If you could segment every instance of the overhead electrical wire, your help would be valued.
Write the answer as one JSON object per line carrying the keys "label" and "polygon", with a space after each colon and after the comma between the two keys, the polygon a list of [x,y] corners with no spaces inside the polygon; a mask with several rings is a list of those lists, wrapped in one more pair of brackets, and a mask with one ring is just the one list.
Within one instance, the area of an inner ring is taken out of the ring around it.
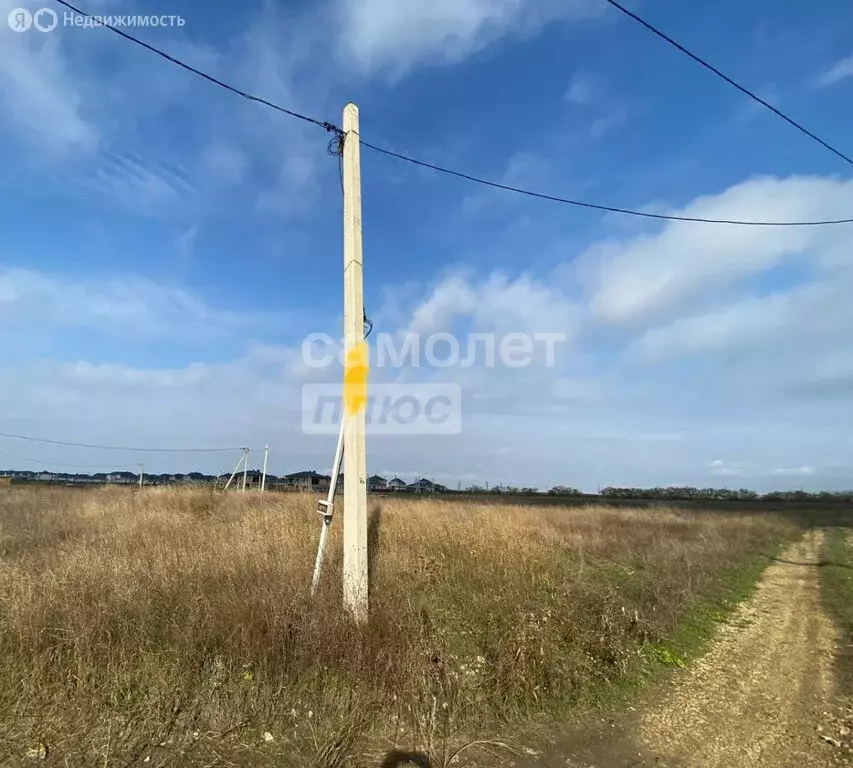
{"label": "overhead electrical wire", "polygon": [[36,459],[12,454],[6,452],[0,451],[0,456],[20,461],[49,466],[56,466],[68,468],[104,469],[110,467],[115,465],[97,464],[81,464],[58,462],[51,460]]}
{"label": "overhead electrical wire", "polygon": [[122,451],[146,453],[150,452],[169,453],[198,453],[231,452],[244,450],[244,447],[211,448],[175,448],[143,447],[112,446],[78,443],[6,433],[0,432],[1,437],[38,443],[99,450]]}
{"label": "overhead electrical wire", "polygon": [[[660,214],[571,199],[504,184],[433,164],[365,142],[360,136],[360,144],[366,148],[386,156],[485,186],[539,199],[582,208],[657,220],[726,225],[774,227],[798,227],[836,225],[853,223],[853,217],[847,218],[801,221],[771,221],[728,219]],[[292,117],[317,126],[335,134],[337,139],[335,148],[330,143],[329,154],[338,154],[345,134],[337,125],[288,109],[268,100],[237,88],[196,68],[154,46],[139,39],[112,25],[100,24],[106,29],[215,85],[243,98],[263,105]],[[750,92],[678,44],[626,9],[611,0],[605,0],[650,28],[693,58],[812,137],[853,165],[851,160]],[[60,5],[88,18],[93,17],[65,0],[54,0]]]}
{"label": "overhead electrical wire", "polygon": [[765,221],[735,220],[660,214],[574,200],[503,184],[415,159],[374,145],[361,140],[361,145],[380,153],[432,170],[464,179],[486,186],[532,197],[575,206],[603,211],[653,219],[673,221],[750,226],[801,227],[853,223],[853,218],[809,221]]}
{"label": "overhead electrical wire", "polygon": [[650,23],[615,0],[604,0],[610,5],[634,20],[696,62],[713,73],[744,94],[772,112],[786,122],[849,164],[853,166],[853,159],[834,147],[798,122],[793,119],[753,92],[737,82],[716,67],[692,52],[674,39]]}
{"label": "overhead electrical wire", "polygon": [[[322,121],[283,107],[265,99],[243,91],[222,81],[147,43],[131,35],[112,25],[100,24],[125,39],[148,50],[174,64],[196,75],[245,99],[259,103],[290,116],[318,126],[328,131],[340,132],[338,127],[331,123]],[[93,17],[65,0],[54,0],[60,5],[69,9],[84,17],[91,18]]]}

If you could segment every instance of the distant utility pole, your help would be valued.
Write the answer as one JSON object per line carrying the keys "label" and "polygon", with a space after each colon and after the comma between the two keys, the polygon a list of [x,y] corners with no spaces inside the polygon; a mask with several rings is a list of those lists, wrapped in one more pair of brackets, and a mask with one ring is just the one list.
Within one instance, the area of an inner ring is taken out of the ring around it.
{"label": "distant utility pole", "polygon": [[[345,424],[344,443],[344,532],[343,588],[345,605],[359,623],[365,621],[368,615],[367,509],[366,454],[366,408],[362,405],[351,412],[344,411]],[[345,350],[348,355],[364,343],[364,323],[361,190],[360,165],[359,114],[356,104],[348,103],[343,110],[343,142],[344,275],[344,310]]]}
{"label": "distant utility pole", "polygon": [[248,466],[249,452],[249,448],[244,448],[244,463],[243,470],[242,487],[241,492],[246,492],[247,476]]}
{"label": "distant utility pole", "polygon": [[143,486],[144,468],[144,463],[141,463],[140,466],[139,486],[140,490]]}
{"label": "distant utility pole", "polygon": [[265,492],[265,488],[268,462],[269,447],[267,444],[264,449],[264,455],[263,470],[259,492],[261,494]]}

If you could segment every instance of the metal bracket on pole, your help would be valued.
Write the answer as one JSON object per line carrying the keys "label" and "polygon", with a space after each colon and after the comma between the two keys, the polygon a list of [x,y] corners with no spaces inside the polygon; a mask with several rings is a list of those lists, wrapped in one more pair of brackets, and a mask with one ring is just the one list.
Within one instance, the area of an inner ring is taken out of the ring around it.
{"label": "metal bracket on pole", "polygon": [[333,518],[334,498],[338,483],[344,448],[344,435],[346,414],[342,414],[341,424],[330,483],[330,487],[326,499],[319,500],[317,512],[323,516],[323,524],[312,581],[311,592],[313,597],[319,582],[328,538],[328,532]]}

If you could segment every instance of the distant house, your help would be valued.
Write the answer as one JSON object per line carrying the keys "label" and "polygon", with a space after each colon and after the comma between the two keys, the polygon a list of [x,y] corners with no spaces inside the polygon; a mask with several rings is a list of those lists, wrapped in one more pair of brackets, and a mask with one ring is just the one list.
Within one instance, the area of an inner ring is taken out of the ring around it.
{"label": "distant house", "polygon": [[[259,490],[263,479],[263,473],[259,470],[249,470],[246,474],[246,488]],[[238,471],[232,478],[230,488],[242,489],[243,479],[243,471]],[[228,473],[214,478],[217,485],[225,486],[232,474]],[[266,487],[271,488],[277,481],[278,479],[268,473],[266,480]],[[186,484],[191,484],[201,481],[194,480],[189,474],[183,482]]]}
{"label": "distant house", "polygon": [[367,483],[369,492],[384,491],[388,489],[388,481],[384,478],[375,474],[374,476],[369,477]]}
{"label": "distant house", "polygon": [[387,483],[388,490],[395,491],[404,491],[407,489],[407,485],[404,481],[397,477],[395,477]]}
{"label": "distant house", "polygon": [[47,472],[40,472],[36,477],[37,480],[45,482],[52,482],[55,478],[55,474]]}
{"label": "distant house", "polygon": [[208,482],[214,479],[212,476],[206,475],[202,473],[193,471],[186,475],[186,480],[193,482]]}
{"label": "distant house", "polygon": [[129,483],[138,482],[139,476],[127,471],[108,473],[105,478],[108,483],[129,484]]}
{"label": "distant house", "polygon": [[331,481],[331,476],[322,475],[312,470],[310,471],[303,471],[287,475],[283,479],[282,484],[287,488],[292,490],[309,491],[328,491]]}
{"label": "distant house", "polygon": [[447,492],[447,487],[435,483],[425,478],[422,478],[410,484],[405,489],[411,492],[424,493]]}

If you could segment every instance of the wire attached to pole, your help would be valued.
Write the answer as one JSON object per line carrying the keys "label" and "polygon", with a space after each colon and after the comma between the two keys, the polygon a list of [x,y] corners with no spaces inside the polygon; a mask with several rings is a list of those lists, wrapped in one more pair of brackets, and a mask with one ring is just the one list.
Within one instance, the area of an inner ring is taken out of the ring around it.
{"label": "wire attached to pole", "polygon": [[[846,224],[853,223],[853,218],[805,221],[762,221],[717,219],[659,214],[570,199],[503,184],[426,162],[361,140],[359,144],[368,149],[396,159],[479,184],[531,197],[588,209],[653,219],[727,225],[796,227]],[[177,66],[200,77],[209,82],[249,101],[258,103],[294,118],[319,127],[334,135],[329,145],[329,154],[340,155],[345,141],[345,133],[340,127],[331,122],[318,119],[284,107],[271,101],[233,86],[109,24],[99,23],[104,27],[115,34],[147,50]],[[846,161],[853,164],[853,160],[824,141],[689,51],[613,0],[606,1],[631,16],[655,33],[674,45],[695,60],[717,74]],[[55,0],[61,5],[87,18],[94,18],[66,0]]]}

